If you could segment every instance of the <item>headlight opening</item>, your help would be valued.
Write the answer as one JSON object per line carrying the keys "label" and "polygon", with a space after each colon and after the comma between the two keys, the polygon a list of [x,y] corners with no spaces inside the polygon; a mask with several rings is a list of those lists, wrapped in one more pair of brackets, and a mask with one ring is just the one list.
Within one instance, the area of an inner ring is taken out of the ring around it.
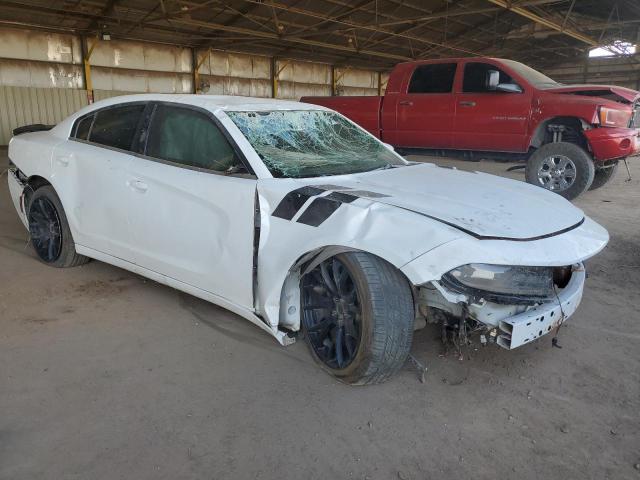
{"label": "headlight opening", "polygon": [[453,269],[442,277],[441,281],[444,286],[456,292],[498,303],[527,304],[551,301],[554,297],[554,287],[556,283],[561,289],[568,281],[567,274],[570,278],[571,267],[506,266],[483,264],[468,264]]}

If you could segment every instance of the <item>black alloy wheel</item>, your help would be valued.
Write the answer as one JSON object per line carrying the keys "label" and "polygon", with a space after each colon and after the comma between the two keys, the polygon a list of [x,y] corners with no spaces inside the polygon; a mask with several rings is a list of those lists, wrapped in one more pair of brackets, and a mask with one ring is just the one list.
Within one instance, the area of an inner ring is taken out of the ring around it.
{"label": "black alloy wheel", "polygon": [[34,248],[39,257],[44,261],[48,263],[55,262],[61,254],[63,241],[61,221],[57,211],[51,200],[46,197],[42,196],[34,200],[30,207],[28,219],[30,236]]}
{"label": "black alloy wheel", "polygon": [[302,305],[303,311],[302,320],[310,345],[320,361],[332,369],[343,369],[351,364],[357,353],[360,346],[362,334],[361,322],[363,313],[359,294],[354,280],[346,266],[336,256],[324,261],[312,271],[303,277],[302,286]]}

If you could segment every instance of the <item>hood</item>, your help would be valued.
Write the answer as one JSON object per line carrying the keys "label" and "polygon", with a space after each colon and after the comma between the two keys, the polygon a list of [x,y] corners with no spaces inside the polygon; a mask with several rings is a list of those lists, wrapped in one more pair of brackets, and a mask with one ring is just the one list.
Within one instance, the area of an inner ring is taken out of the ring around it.
{"label": "hood", "polygon": [[420,164],[352,175],[304,179],[304,184],[309,186],[327,184],[352,190],[343,193],[353,193],[370,201],[382,203],[414,212],[454,227],[478,238],[487,239],[532,240],[560,233],[576,227],[584,221],[584,213],[561,196],[538,187],[521,182],[483,173],[462,171],[430,164]]}
{"label": "hood", "polygon": [[640,99],[640,92],[635,90],[623,87],[598,85],[581,84],[583,85],[563,85],[559,87],[545,88],[545,92],[572,94],[596,97],[600,97],[624,103],[633,103],[639,99]]}

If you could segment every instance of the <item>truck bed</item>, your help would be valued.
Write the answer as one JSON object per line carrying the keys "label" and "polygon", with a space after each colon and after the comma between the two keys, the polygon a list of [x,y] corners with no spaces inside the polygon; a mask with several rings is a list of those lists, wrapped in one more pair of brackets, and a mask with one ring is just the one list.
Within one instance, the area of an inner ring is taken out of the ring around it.
{"label": "truck bed", "polygon": [[383,98],[380,96],[334,96],[330,97],[302,97],[299,101],[327,107],[342,114],[374,135],[379,138],[381,133],[380,116]]}

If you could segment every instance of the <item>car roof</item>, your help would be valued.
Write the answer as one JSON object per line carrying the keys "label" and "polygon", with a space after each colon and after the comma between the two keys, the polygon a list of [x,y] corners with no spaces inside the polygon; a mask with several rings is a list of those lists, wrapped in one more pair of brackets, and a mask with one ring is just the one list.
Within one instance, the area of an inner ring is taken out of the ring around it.
{"label": "car roof", "polygon": [[133,102],[148,102],[152,101],[167,102],[199,107],[214,112],[218,110],[231,111],[311,110],[330,111],[328,108],[316,105],[289,100],[285,100],[266,98],[220,95],[180,94],[135,94],[113,97],[98,101],[79,110],[59,123],[50,131],[53,135],[63,138],[68,138],[73,124],[77,118],[103,108]]}
{"label": "car roof", "polygon": [[94,103],[87,108],[86,112],[96,109],[121,103],[140,101],[162,101],[197,106],[213,111],[218,109],[236,111],[299,110],[329,110],[324,107],[290,100],[224,95],[178,94],[134,94],[114,97]]}

